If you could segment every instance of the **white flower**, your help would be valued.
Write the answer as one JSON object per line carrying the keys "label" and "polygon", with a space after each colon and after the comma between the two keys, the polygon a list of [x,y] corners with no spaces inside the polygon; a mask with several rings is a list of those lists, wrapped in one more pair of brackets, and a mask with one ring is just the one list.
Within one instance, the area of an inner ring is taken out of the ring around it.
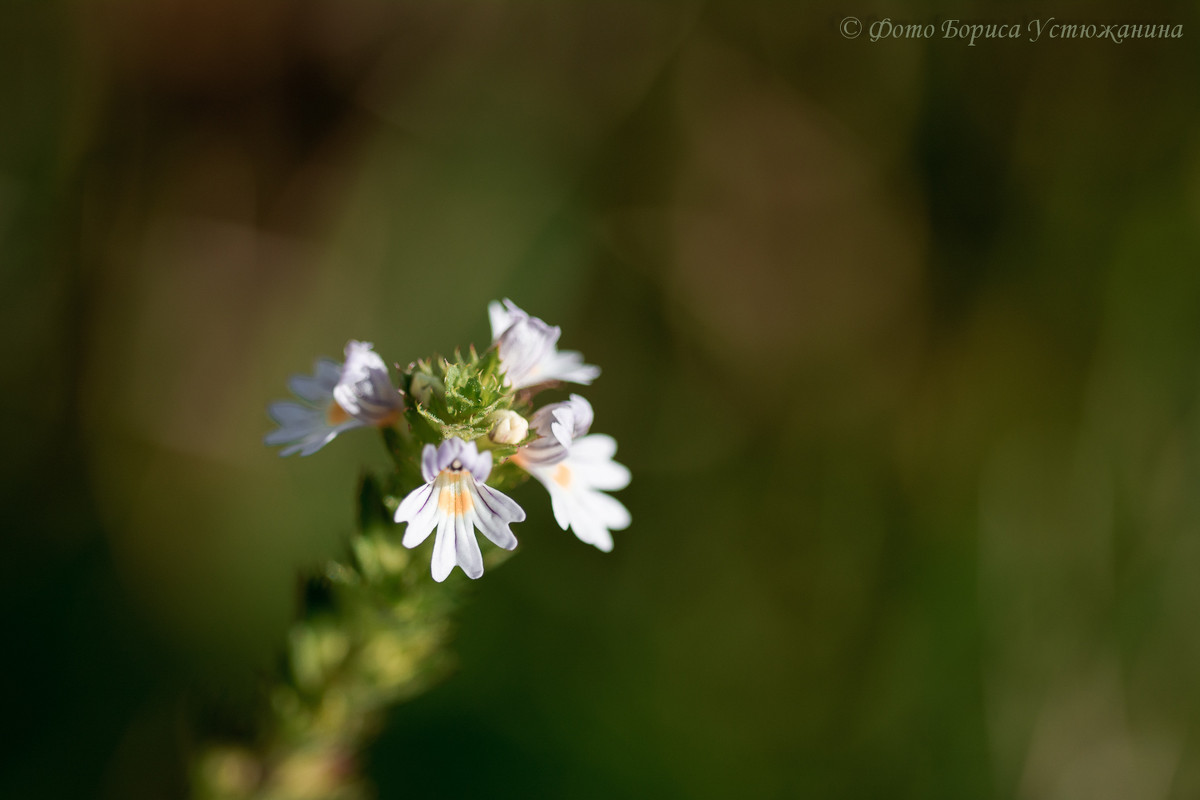
{"label": "white flower", "polygon": [[629,512],[620,502],[603,492],[624,489],[631,480],[629,469],[613,460],[617,447],[614,438],[601,434],[586,435],[592,421],[592,409],[584,398],[572,394],[570,401],[548,405],[534,414],[531,423],[541,437],[515,454],[513,460],[547,488],[555,518],[562,529],[571,528],[580,540],[608,553],[614,547],[611,531],[626,529],[632,521]]}
{"label": "white flower", "polygon": [[590,428],[594,417],[592,408],[586,399],[573,393],[568,401],[549,404],[536,411],[531,417],[530,424],[540,437],[521,450],[522,461],[534,464],[548,465],[561,461],[566,457],[574,439],[585,435]]}
{"label": "white flower", "polygon": [[402,399],[400,393],[391,383],[386,366],[380,356],[373,351],[373,344],[351,340],[345,348],[346,360],[338,383],[333,392],[335,399],[349,415],[368,425],[383,427],[394,423],[402,410]]}
{"label": "white flower", "polygon": [[279,452],[282,457],[298,452],[303,456],[311,455],[341,433],[364,425],[364,422],[351,416],[333,397],[342,375],[342,364],[328,359],[320,359],[315,363],[313,376],[296,375],[289,379],[289,389],[303,402],[279,401],[268,405],[268,413],[280,427],[266,436],[263,441],[268,445],[287,445]]}
{"label": "white flower", "polygon": [[555,380],[589,384],[601,373],[599,367],[583,363],[583,355],[574,351],[558,351],[556,345],[562,330],[529,315],[506,298],[502,303],[491,302],[488,308],[493,341],[497,343],[507,382],[515,390]]}
{"label": "white flower", "polygon": [[401,543],[410,549],[421,544],[437,528],[431,567],[434,581],[442,582],[457,564],[470,578],[479,578],[483,572],[482,556],[473,528],[477,528],[493,543],[506,550],[515,549],[517,541],[509,526],[525,519],[525,512],[510,498],[484,483],[492,468],[491,452],[478,453],[475,443],[453,438],[442,441],[441,446],[426,445],[422,453],[421,471],[426,483],[405,497],[396,511],[395,521],[409,523]]}
{"label": "white flower", "polygon": [[303,402],[279,401],[268,406],[268,414],[281,426],[264,437],[267,445],[287,445],[279,452],[282,457],[298,452],[303,456],[312,455],[342,432],[364,426],[383,427],[394,423],[401,410],[402,397],[392,385],[382,359],[372,351],[372,344],[351,340],[345,348],[346,361],[344,365],[328,359],[321,359],[315,362],[313,376],[293,376],[289,381],[289,388]]}

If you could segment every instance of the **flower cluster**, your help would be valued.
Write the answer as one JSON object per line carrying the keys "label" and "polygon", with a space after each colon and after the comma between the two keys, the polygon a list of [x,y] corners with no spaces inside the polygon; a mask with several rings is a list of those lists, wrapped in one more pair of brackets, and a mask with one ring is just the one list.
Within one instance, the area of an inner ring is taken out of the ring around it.
{"label": "flower cluster", "polygon": [[614,461],[616,442],[611,436],[590,433],[594,410],[580,394],[534,409],[534,396],[565,381],[587,385],[599,376],[600,368],[584,363],[581,353],[557,349],[560,329],[526,313],[508,299],[488,305],[493,344],[481,356],[471,347],[469,355],[415,362],[400,371],[399,387],[392,383],[387,367],[369,343],[349,341],[342,364],[324,359],[316,362],[313,375],[293,377],[288,384],[299,400],[271,403],[268,411],[279,427],[264,438],[268,445],[283,445],[280,455],[311,455],[345,431],[370,426],[384,431],[399,464],[419,464],[420,484],[393,498],[395,522],[406,524],[401,544],[414,549],[435,532],[431,568],[434,580],[443,581],[457,565],[472,579],[483,574],[484,564],[475,529],[500,548],[511,551],[518,544],[510,526],[525,519],[524,509],[493,485],[531,476],[548,490],[555,521],[583,541],[607,552],[613,548],[612,532],[630,526],[628,509],[607,493],[629,485],[629,469]]}

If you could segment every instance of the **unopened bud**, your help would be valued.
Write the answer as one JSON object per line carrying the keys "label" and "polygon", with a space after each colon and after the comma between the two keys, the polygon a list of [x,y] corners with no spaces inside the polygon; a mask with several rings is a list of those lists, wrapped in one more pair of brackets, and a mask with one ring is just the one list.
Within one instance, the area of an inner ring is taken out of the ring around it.
{"label": "unopened bud", "polygon": [[439,378],[422,372],[417,372],[412,377],[410,384],[410,393],[420,404],[428,406],[434,397],[444,395],[445,389],[444,385]]}
{"label": "unopened bud", "polygon": [[511,445],[519,443],[525,439],[528,433],[529,422],[517,413],[510,410],[502,410],[496,412],[492,417],[493,427],[488,436],[494,443]]}

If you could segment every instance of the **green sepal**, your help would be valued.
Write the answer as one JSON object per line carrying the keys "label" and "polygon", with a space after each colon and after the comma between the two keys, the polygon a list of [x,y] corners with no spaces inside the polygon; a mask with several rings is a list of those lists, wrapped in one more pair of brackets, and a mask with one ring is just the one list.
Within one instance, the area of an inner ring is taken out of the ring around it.
{"label": "green sepal", "polygon": [[505,385],[497,348],[490,348],[480,355],[472,345],[466,355],[456,349],[453,361],[441,357],[417,362],[401,375],[402,384],[410,400],[406,416],[415,435],[424,442],[435,444],[452,437],[473,441],[486,436],[490,429],[493,415],[498,411],[511,409],[520,403],[515,392]]}

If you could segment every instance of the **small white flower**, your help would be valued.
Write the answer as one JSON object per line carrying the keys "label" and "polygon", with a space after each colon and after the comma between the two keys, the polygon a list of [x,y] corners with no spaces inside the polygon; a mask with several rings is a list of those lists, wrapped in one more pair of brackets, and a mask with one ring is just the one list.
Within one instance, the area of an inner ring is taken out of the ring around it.
{"label": "small white flower", "polygon": [[311,455],[341,433],[364,425],[364,422],[351,416],[335,399],[334,394],[342,375],[342,364],[328,359],[321,359],[315,362],[313,376],[297,375],[289,379],[289,389],[303,402],[279,401],[268,405],[268,413],[280,427],[266,436],[263,441],[268,445],[287,445],[279,452],[282,457],[298,452],[303,456]]}
{"label": "small white flower", "polygon": [[583,355],[574,351],[558,351],[556,345],[561,333],[561,329],[529,315],[506,298],[502,303],[491,302],[488,309],[493,341],[497,343],[507,382],[514,390],[556,380],[588,384],[601,374],[598,366],[583,364]]}
{"label": "small white flower", "polygon": [[402,410],[402,397],[390,380],[386,366],[380,356],[373,351],[373,344],[351,340],[345,349],[346,360],[337,385],[333,390],[334,398],[349,415],[368,425],[383,427],[394,423]]}
{"label": "small white flower", "polygon": [[426,483],[405,497],[396,511],[395,521],[409,523],[401,543],[410,549],[421,544],[436,527],[436,534],[431,569],[435,581],[442,582],[457,564],[470,578],[479,578],[483,572],[482,556],[473,528],[477,528],[493,543],[506,550],[515,549],[517,541],[509,526],[525,519],[525,512],[511,498],[484,484],[491,470],[492,458],[490,452],[479,453],[474,443],[452,438],[442,442],[440,446],[426,445],[422,453],[421,471]]}
{"label": "small white flower", "polygon": [[293,376],[289,381],[289,388],[303,402],[281,401],[270,404],[267,412],[281,427],[264,437],[267,445],[287,445],[279,452],[282,457],[298,452],[303,456],[312,455],[342,432],[364,426],[384,427],[395,422],[402,408],[402,397],[392,385],[382,359],[372,351],[372,344],[351,340],[345,348],[346,361],[344,365],[328,359],[321,359],[315,362],[313,376]]}
{"label": "small white flower", "polygon": [[590,428],[594,417],[592,408],[586,399],[573,393],[568,401],[550,404],[534,412],[530,421],[531,426],[540,436],[520,451],[522,460],[528,463],[546,465],[557,463],[566,457],[574,439],[585,435]]}
{"label": "small white flower", "polygon": [[586,435],[592,421],[592,408],[583,397],[572,395],[569,401],[546,406],[534,413],[531,424],[541,437],[515,454],[513,460],[547,488],[555,518],[562,529],[572,529],[580,540],[608,553],[614,547],[611,531],[626,529],[632,521],[629,512],[620,502],[603,492],[624,489],[631,480],[629,469],[613,460],[617,447],[614,438],[601,434]]}

